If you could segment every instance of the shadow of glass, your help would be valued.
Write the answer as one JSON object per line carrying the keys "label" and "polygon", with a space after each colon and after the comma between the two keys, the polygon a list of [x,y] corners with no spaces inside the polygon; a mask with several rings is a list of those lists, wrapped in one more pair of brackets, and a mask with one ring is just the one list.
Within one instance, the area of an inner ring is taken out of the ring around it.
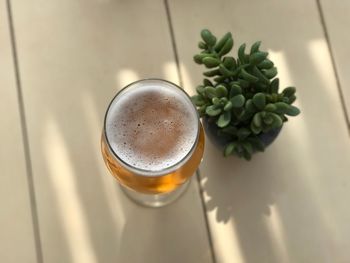
{"label": "shadow of glass", "polygon": [[[181,262],[186,262],[190,263],[197,262],[210,262],[211,258],[211,251],[208,250],[204,252],[195,248],[205,246],[207,242],[206,238],[206,234],[203,229],[194,213],[192,208],[185,203],[193,202],[194,193],[187,189],[183,196],[171,204],[160,209],[143,207],[134,203],[125,196],[121,198],[126,207],[125,214],[127,219],[120,236],[120,242],[117,249],[118,253],[118,262],[172,262],[177,258],[181,258]],[[197,183],[194,178],[190,184]],[[177,241],[186,239],[186,242],[177,242]]]}

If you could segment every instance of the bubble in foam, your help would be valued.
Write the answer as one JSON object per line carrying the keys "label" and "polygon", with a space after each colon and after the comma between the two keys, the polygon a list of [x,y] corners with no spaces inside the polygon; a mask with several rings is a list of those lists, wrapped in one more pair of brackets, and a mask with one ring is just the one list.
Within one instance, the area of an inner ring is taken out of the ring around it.
{"label": "bubble in foam", "polygon": [[147,80],[132,84],[128,89],[121,92],[114,100],[109,108],[106,119],[106,135],[112,149],[117,156],[126,163],[140,169],[151,171],[159,171],[170,167],[181,161],[191,150],[196,140],[198,129],[198,119],[196,111],[189,98],[178,88],[167,82],[156,80]]}

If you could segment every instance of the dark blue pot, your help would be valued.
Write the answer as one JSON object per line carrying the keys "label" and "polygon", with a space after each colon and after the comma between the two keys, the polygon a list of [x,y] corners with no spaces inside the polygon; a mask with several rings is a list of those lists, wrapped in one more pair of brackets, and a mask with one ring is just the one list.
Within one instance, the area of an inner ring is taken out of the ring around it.
{"label": "dark blue pot", "polygon": [[[219,150],[224,151],[225,147],[231,140],[229,136],[225,137],[220,136],[216,136],[219,129],[216,124],[214,119],[205,117],[201,120],[203,120],[203,125],[205,132],[207,136],[210,140]],[[265,146],[265,148],[267,147],[276,139],[282,128],[277,128],[279,129],[274,129],[266,133],[262,133],[258,135],[258,136]]]}

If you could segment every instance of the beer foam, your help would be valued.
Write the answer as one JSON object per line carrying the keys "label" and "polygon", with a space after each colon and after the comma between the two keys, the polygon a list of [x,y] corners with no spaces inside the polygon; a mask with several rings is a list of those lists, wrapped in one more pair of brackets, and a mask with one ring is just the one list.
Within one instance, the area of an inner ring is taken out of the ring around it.
{"label": "beer foam", "polygon": [[123,162],[135,168],[145,170],[152,172],[161,171],[177,164],[188,155],[196,141],[199,125],[196,110],[191,101],[181,90],[172,84],[161,80],[143,80],[132,84],[116,96],[112,102],[107,113],[105,126],[107,139],[112,150]]}

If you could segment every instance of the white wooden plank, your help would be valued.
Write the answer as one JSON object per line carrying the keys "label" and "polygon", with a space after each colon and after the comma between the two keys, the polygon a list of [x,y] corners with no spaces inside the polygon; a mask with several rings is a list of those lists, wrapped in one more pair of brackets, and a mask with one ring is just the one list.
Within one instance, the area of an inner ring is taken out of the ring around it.
{"label": "white wooden plank", "polygon": [[0,179],[0,262],[12,263],[23,262],[36,262],[34,239],[28,189],[27,176],[26,172],[20,121],[13,61],[10,36],[8,15],[6,5],[6,1],[0,1],[0,106],[0,118],[1,122],[0,131],[0,169],[1,167]]}
{"label": "white wooden plank", "polygon": [[321,0],[320,2],[325,21],[326,28],[331,44],[332,52],[334,56],[335,63],[337,70],[340,83],[345,103],[348,116],[350,116],[350,70],[348,64],[348,59],[350,56],[349,46],[350,44],[350,36],[347,32],[350,24],[350,1],[338,0],[331,1],[329,0]]}
{"label": "white wooden plank", "polygon": [[269,48],[271,57],[278,67],[282,86],[295,85],[298,89],[298,105],[303,113],[299,117],[291,119],[285,127],[276,142],[263,154],[257,154],[250,163],[236,158],[224,159],[211,143],[207,143],[204,159],[200,169],[202,177],[210,226],[216,255],[218,262],[346,262],[350,261],[348,250],[350,246],[350,211],[346,200],[350,200],[350,149],[349,140],[330,59],[320,21],[317,7],[315,1],[277,1],[273,0],[263,1],[172,1],[171,8],[176,39],[186,90],[194,92],[195,86],[201,83],[203,68],[192,62],[192,57],[197,51],[200,30],[205,26],[220,35],[228,31],[232,32],[237,46],[243,42],[251,44],[257,40],[263,40],[262,49]]}
{"label": "white wooden plank", "polygon": [[200,199],[196,183],[192,184],[185,196],[175,204],[163,209],[148,209],[133,205],[120,191],[115,181],[108,173],[102,161],[99,142],[104,112],[112,96],[124,85],[139,78],[154,77],[166,78],[178,82],[163,1],[136,2],[132,1],[51,1],[41,0],[26,2],[13,0],[13,6],[23,88],[36,190],[44,262],[195,262],[211,262],[211,257]]}

